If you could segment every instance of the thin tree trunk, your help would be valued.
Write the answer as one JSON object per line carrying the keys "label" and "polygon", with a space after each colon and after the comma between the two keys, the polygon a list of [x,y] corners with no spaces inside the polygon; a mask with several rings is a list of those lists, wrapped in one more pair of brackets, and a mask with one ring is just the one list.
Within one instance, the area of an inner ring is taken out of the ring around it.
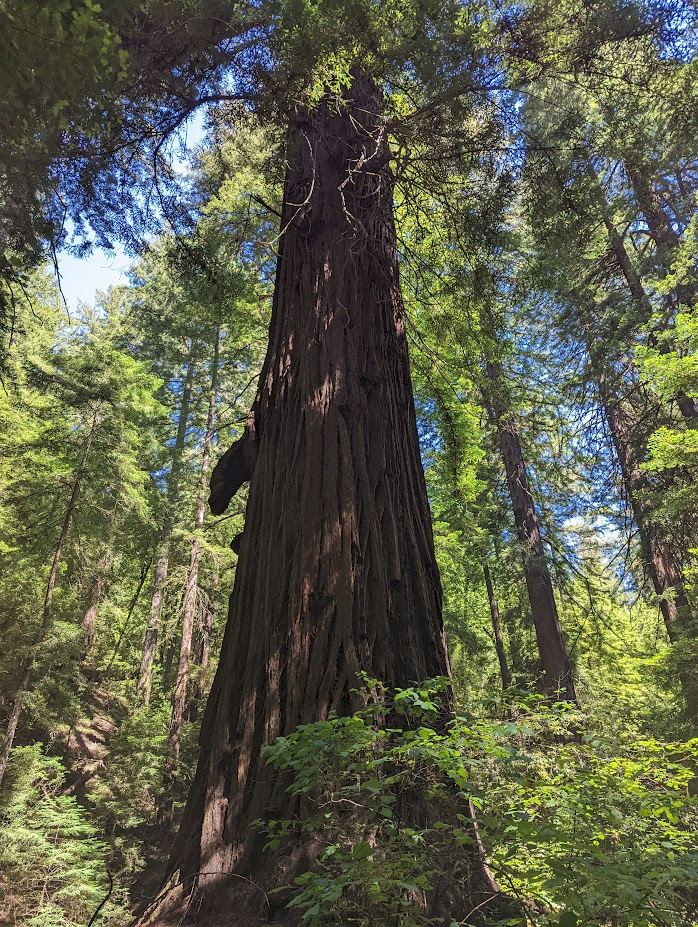
{"label": "thin tree trunk", "polygon": [[495,641],[495,645],[500,668],[503,689],[509,688],[512,680],[507,661],[501,628],[498,604],[495,596],[489,568],[487,563],[483,562],[483,570],[486,586]]}
{"label": "thin tree trunk", "polygon": [[169,770],[171,775],[178,768],[182,723],[186,702],[186,695],[198,589],[198,578],[201,549],[201,534],[204,524],[211,452],[215,423],[215,413],[217,400],[220,330],[216,329],[214,343],[210,391],[205,433],[204,437],[199,492],[195,520],[195,531],[191,549],[190,565],[187,573],[183,613],[183,624],[178,669],[173,698],[173,707],[169,735],[170,756],[169,761]]}
{"label": "thin tree trunk", "polygon": [[215,601],[215,597],[219,582],[219,576],[216,572],[212,577],[211,590],[211,594],[208,606],[204,613],[202,624],[201,645],[200,664],[203,669],[207,669],[210,663],[210,648],[211,636],[214,625],[216,608]]}
{"label": "thin tree trunk", "polygon": [[659,599],[660,608],[670,641],[675,642],[681,637],[682,626],[688,624],[691,611],[681,571],[670,545],[661,528],[651,517],[651,508],[640,464],[633,442],[638,426],[630,407],[608,389],[606,378],[602,375],[600,379],[600,392],[605,415],[620,467],[626,493],[640,537],[645,563]]}
{"label": "thin tree trunk", "polygon": [[625,168],[638,206],[647,224],[649,233],[656,247],[658,261],[668,272],[672,262],[672,257],[680,242],[680,236],[673,228],[665,213],[660,201],[644,170],[636,165],[625,163]]}
{"label": "thin tree trunk", "polygon": [[[610,245],[629,291],[640,311],[639,324],[649,324],[652,314],[652,306],[641,279],[632,263],[623,238],[613,223],[604,194],[593,167],[588,163],[587,172],[594,185],[595,193],[607,232]],[[666,230],[661,231],[661,225],[655,213],[651,211],[652,221],[646,217],[654,241],[662,261],[666,262],[668,242],[675,239],[677,235],[670,228],[673,239]],[[683,417],[690,420],[698,420],[698,409],[694,400],[680,390],[676,396],[677,404]],[[672,344],[664,339],[659,346],[660,353],[669,353]],[[650,331],[649,338],[651,343],[657,344],[656,336]],[[646,192],[643,196],[643,203],[650,195]],[[664,263],[666,271],[670,270],[670,264]],[[639,183],[636,173],[636,182]]]}
{"label": "thin tree trunk", "polygon": [[[293,815],[285,778],[276,776],[263,760],[263,747],[300,724],[349,713],[361,703],[362,672],[392,687],[450,673],[441,612],[441,592],[417,432],[398,275],[388,140],[381,122],[382,98],[371,81],[358,77],[339,106],[320,105],[313,113],[301,113],[292,130],[269,344],[255,404],[244,435],[219,461],[212,478],[211,509],[219,515],[242,482],[251,478],[245,525],[220,661],[202,725],[200,760],[170,864],[181,878],[225,885],[225,876],[240,869],[261,879],[265,870],[254,820]],[[474,869],[469,891],[486,892],[484,875]],[[308,862],[299,851],[297,865]]]}
{"label": "thin tree trunk", "polygon": [[72,520],[92,445],[99,421],[99,414],[101,407],[100,402],[94,410],[90,429],[83,450],[81,462],[74,473],[71,493],[54,553],[42,607],[41,622],[33,644],[22,666],[21,679],[6,730],[0,762],[0,786],[3,781],[21,712],[24,699],[29,688],[34,667],[38,652],[50,627],[52,614],[51,613],[54,591],[64,547]]}
{"label": "thin tree trunk", "polygon": [[105,676],[111,668],[119,652],[124,637],[129,626],[134,611],[139,599],[149,573],[152,562],[152,554],[147,563],[143,564],[136,589],[129,603],[127,614],[114,650],[106,667],[102,675]]}
{"label": "thin tree trunk", "polygon": [[[680,235],[674,230],[650,181],[643,169],[626,165],[626,169],[640,210],[647,223],[649,232],[656,249],[657,258],[665,273],[670,274],[680,243]],[[680,390],[676,395],[677,404],[683,417],[692,420],[698,420],[698,407],[694,399]],[[688,308],[696,305],[696,285],[679,284],[675,290],[675,297]],[[659,346],[660,353],[668,353],[672,348],[671,342],[664,339]],[[667,296],[667,302],[672,305],[674,300]]]}
{"label": "thin tree trunk", "polygon": [[104,589],[105,575],[108,563],[108,552],[106,548],[102,548],[88,590],[82,624],[83,633],[86,651],[90,652],[95,642],[95,624]]}
{"label": "thin tree trunk", "polygon": [[500,371],[496,365],[487,363],[487,374],[492,384],[492,396],[488,403],[496,425],[501,458],[503,462],[519,540],[524,548],[524,573],[543,674],[543,687],[548,694],[554,697],[560,692],[571,701],[577,701],[570,663],[566,652],[549,570],[541,535],[535,503],[530,489],[516,422],[511,419],[501,397]]}
{"label": "thin tree trunk", "polygon": [[192,344],[186,371],[178,420],[177,433],[173,450],[171,467],[167,487],[166,513],[161,538],[160,547],[153,578],[153,589],[148,624],[146,630],[139,673],[138,692],[145,706],[149,703],[152,689],[152,676],[161,622],[162,605],[169,564],[171,541],[178,498],[183,453],[186,435],[195,365],[195,348]]}

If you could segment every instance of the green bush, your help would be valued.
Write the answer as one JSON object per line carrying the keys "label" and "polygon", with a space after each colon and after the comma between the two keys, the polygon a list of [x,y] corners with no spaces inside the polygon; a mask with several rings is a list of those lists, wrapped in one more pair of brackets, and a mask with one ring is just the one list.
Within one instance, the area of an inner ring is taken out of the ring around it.
{"label": "green bush", "polygon": [[[583,718],[567,703],[549,704],[531,697],[504,706],[507,720],[459,717],[442,724],[439,699],[442,680],[395,692],[392,698],[378,687],[380,697],[352,716],[304,725],[266,750],[269,764],[289,775],[300,813],[292,820],[265,822],[271,851],[312,834],[322,839],[316,867],[296,878],[291,903],[308,926],[355,924],[364,927],[413,927],[430,924],[428,899],[431,894],[451,894],[466,877],[475,842],[474,816],[490,868],[503,890],[515,899],[521,915],[503,921],[511,926],[529,924],[563,927],[684,927],[695,922],[698,901],[697,803],[690,794],[698,760],[698,739],[682,745],[643,740],[628,744],[606,743],[595,732],[580,733]],[[429,804],[429,826],[419,825],[419,801]]]}
{"label": "green bush", "polygon": [[13,749],[0,808],[0,922],[27,927],[65,927],[69,925],[85,925],[107,892],[108,880],[105,863],[108,847],[95,837],[96,832],[74,797],[61,794],[65,790],[64,769],[58,760],[44,756],[39,745]]}

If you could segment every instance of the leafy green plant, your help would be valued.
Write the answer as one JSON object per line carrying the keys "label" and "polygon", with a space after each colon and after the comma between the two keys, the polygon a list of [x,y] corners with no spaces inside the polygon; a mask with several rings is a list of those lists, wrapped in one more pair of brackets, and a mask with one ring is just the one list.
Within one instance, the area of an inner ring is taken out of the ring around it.
{"label": "leafy green plant", "polygon": [[[355,924],[365,927],[411,927],[437,922],[429,914],[429,897],[457,891],[459,880],[466,879],[475,853],[486,850],[488,866],[502,889],[515,899],[520,914],[503,922],[568,927],[662,927],[695,923],[698,888],[698,855],[695,838],[696,804],[690,793],[698,759],[698,740],[673,745],[646,739],[623,745],[604,741],[600,732],[579,733],[580,713],[565,702],[551,706],[537,697],[520,697],[504,706],[506,719],[458,717],[444,724],[440,704],[443,681],[432,681],[388,695],[374,680],[367,681],[375,697],[354,715],[302,726],[267,749],[268,763],[290,775],[289,791],[299,799],[299,814],[292,820],[265,822],[269,850],[280,850],[286,841],[320,837],[316,867],[297,877],[290,904],[309,926]],[[420,826],[420,800],[438,811],[436,824]]]}
{"label": "leafy green plant", "polygon": [[74,797],[65,794],[64,769],[58,760],[44,756],[39,745],[14,749],[9,766],[9,776],[0,814],[0,919],[4,923],[29,927],[61,927],[85,924],[107,892],[107,874],[105,862],[108,847],[96,837],[97,832]]}

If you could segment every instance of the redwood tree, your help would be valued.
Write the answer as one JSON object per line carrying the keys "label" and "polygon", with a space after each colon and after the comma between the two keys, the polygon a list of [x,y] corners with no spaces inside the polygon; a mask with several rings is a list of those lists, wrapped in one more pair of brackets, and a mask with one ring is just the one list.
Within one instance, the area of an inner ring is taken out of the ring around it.
{"label": "redwood tree", "polygon": [[[213,472],[211,502],[213,513],[221,513],[241,484],[250,479],[246,521],[220,661],[202,725],[200,760],[169,867],[182,881],[194,879],[200,890],[210,883],[239,886],[228,874],[263,871],[254,820],[292,815],[286,783],[265,766],[262,750],[271,741],[305,723],[353,711],[363,672],[393,687],[450,673],[441,613],[441,591],[417,432],[399,279],[392,207],[393,185],[381,92],[367,76],[355,76],[350,89],[310,111],[297,111],[290,135],[279,257],[268,348],[257,396],[242,438],[226,453]],[[478,893],[477,874],[469,891]]]}

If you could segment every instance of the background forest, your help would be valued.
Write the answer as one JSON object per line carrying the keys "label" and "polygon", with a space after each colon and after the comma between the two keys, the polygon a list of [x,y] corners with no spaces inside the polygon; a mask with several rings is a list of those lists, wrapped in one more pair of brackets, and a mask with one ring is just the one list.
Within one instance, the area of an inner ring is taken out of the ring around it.
{"label": "background forest", "polygon": [[[296,825],[325,835],[320,867],[297,878],[288,903],[305,925],[413,925],[433,923],[413,900],[457,866],[472,820],[493,879],[516,901],[515,909],[488,923],[630,927],[698,924],[696,765],[698,761],[698,316],[698,198],[696,32],[691,4],[539,2],[448,7],[473,50],[464,103],[443,105],[452,83],[438,67],[446,39],[417,29],[426,4],[278,4],[290,23],[284,53],[267,70],[254,108],[232,89],[207,95],[204,139],[187,163],[177,156],[177,136],[192,111],[186,58],[211,39],[205,3],[119,3],[106,13],[90,1],[0,4],[0,121],[1,363],[0,412],[0,925],[127,925],[135,908],[156,896],[196,765],[201,721],[218,658],[245,520],[245,490],[217,517],[207,507],[212,468],[244,429],[265,354],[280,236],[285,150],[273,96],[301,59],[312,75],[305,102],[350,83],[351,70],[336,49],[335,17],[371,16],[371,28],[411,39],[422,72],[388,82],[395,217],[418,428],[444,597],[444,617],[457,703],[456,721],[446,730],[435,724],[445,685],[438,679],[384,695],[383,718],[404,717],[404,731],[374,724],[375,705],[350,719],[305,726],[269,749],[268,759],[306,800],[305,818],[260,822],[272,851]],[[129,279],[69,313],[53,265],[61,246],[77,254],[121,240],[134,254]],[[458,814],[422,828],[397,823],[392,789],[428,780],[436,809],[458,798]],[[187,42],[173,86],[160,90],[157,55],[184,21]],[[128,129],[142,153],[117,171],[98,160]],[[140,135],[139,115],[122,107],[135,85],[158,133]],[[369,809],[357,822],[333,804],[338,794]]]}

